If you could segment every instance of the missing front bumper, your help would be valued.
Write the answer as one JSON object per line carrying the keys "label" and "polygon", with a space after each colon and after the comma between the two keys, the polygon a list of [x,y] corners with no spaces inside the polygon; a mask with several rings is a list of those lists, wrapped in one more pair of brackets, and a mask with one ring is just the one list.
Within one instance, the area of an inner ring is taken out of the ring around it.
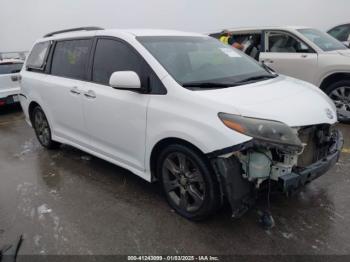
{"label": "missing front bumper", "polygon": [[278,185],[281,190],[286,193],[293,191],[306,184],[326,173],[326,172],[338,162],[343,144],[344,142],[343,137],[340,131],[337,131],[337,138],[333,147],[333,152],[328,155],[324,158],[317,162],[299,171],[293,171],[292,173],[281,176],[278,181]]}
{"label": "missing front bumper", "polygon": [[[225,196],[231,206],[233,214],[233,217],[241,217],[249,208],[253,206],[258,195],[258,190],[253,182],[252,182],[242,177],[243,172],[242,165],[236,156],[233,155],[229,157],[218,157],[212,158],[212,164],[217,175],[221,189],[222,195],[222,200]],[[344,141],[341,132],[337,130],[333,141],[329,146],[329,151],[327,156],[313,164],[310,165],[299,170],[295,169],[290,173],[283,175],[278,178],[277,184],[278,190],[288,194],[302,186],[326,173],[331,167],[335,165],[339,158]],[[243,146],[244,150],[249,149],[253,143],[250,142]]]}

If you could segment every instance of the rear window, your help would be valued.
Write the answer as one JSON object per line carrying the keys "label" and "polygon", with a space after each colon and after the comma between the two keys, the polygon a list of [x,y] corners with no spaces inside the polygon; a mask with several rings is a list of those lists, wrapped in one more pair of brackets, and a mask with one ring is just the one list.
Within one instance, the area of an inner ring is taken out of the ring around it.
{"label": "rear window", "polygon": [[70,40],[57,42],[54,52],[53,57],[51,69],[51,74],[54,75],[83,80],[86,78],[86,72],[89,55],[90,48],[92,40],[90,39],[84,39],[82,40]]}
{"label": "rear window", "polygon": [[21,63],[3,63],[5,64],[0,64],[0,75],[7,74],[11,74],[19,72],[21,69],[23,64]]}
{"label": "rear window", "polygon": [[45,65],[46,58],[48,54],[50,43],[51,42],[40,42],[42,43],[37,43],[33,48],[28,58],[28,60],[26,64],[27,68],[32,69],[43,69]]}

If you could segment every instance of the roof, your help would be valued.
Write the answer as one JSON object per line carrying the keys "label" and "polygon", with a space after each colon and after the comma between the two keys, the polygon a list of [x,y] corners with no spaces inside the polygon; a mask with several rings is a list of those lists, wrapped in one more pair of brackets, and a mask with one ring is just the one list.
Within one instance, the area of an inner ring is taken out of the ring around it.
{"label": "roof", "polygon": [[327,30],[327,32],[328,32],[338,27],[343,26],[349,26],[350,24],[350,22],[346,23],[340,24],[335,25]]}
{"label": "roof", "polygon": [[39,41],[46,40],[50,40],[61,39],[67,37],[87,37],[97,35],[109,35],[111,36],[123,34],[127,34],[133,36],[206,36],[202,34],[186,32],[173,30],[151,29],[104,29],[102,30],[93,30],[83,31],[85,30],[78,31],[59,33],[49,36],[43,38]]}
{"label": "roof", "polygon": [[126,32],[131,34],[135,36],[204,36],[203,34],[188,32],[173,30],[153,29],[128,29],[122,30],[116,29],[112,29],[110,30],[105,30],[105,32],[112,32],[110,33],[117,32]]}

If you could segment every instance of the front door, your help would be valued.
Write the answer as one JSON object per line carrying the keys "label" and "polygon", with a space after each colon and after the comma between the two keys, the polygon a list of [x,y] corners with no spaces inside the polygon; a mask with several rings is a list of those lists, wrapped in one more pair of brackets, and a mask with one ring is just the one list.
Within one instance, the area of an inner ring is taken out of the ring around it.
{"label": "front door", "polygon": [[275,70],[276,72],[293,77],[312,83],[314,82],[318,64],[318,56],[316,52],[306,44],[290,33],[279,31],[269,31],[265,33],[265,50],[261,52],[259,60]]}
{"label": "front door", "polygon": [[147,107],[150,95],[128,90],[115,89],[109,86],[109,80],[112,73],[116,71],[135,71],[140,76],[142,81],[143,66],[144,62],[134,50],[124,42],[115,39],[107,38],[99,38],[96,43],[96,47],[94,57],[92,64],[91,81],[86,87],[86,92],[83,97],[83,105],[87,128],[91,138],[91,142],[90,146],[92,150],[122,164],[125,164],[141,171],[144,170],[145,139],[146,133],[146,127]]}

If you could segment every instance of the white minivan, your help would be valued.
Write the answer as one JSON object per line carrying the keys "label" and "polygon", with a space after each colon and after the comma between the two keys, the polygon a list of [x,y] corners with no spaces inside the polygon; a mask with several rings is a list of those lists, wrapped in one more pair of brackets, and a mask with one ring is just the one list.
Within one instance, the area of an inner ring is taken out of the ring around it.
{"label": "white minivan", "polygon": [[226,198],[231,205],[235,217],[242,215],[254,202],[257,190],[268,188],[289,193],[323,174],[337,162],[343,142],[341,133],[334,126],[337,121],[336,109],[332,101],[318,88],[308,83],[274,73],[243,53],[205,35],[173,31],[153,30],[104,30],[92,27],[66,30],[51,33],[36,42],[21,72],[21,91],[20,100],[28,122],[34,129],[40,143],[48,149],[57,148],[60,143],[68,144],[127,169],[150,182],[159,181],[172,208],[188,219],[196,220],[204,218],[219,208]]}

